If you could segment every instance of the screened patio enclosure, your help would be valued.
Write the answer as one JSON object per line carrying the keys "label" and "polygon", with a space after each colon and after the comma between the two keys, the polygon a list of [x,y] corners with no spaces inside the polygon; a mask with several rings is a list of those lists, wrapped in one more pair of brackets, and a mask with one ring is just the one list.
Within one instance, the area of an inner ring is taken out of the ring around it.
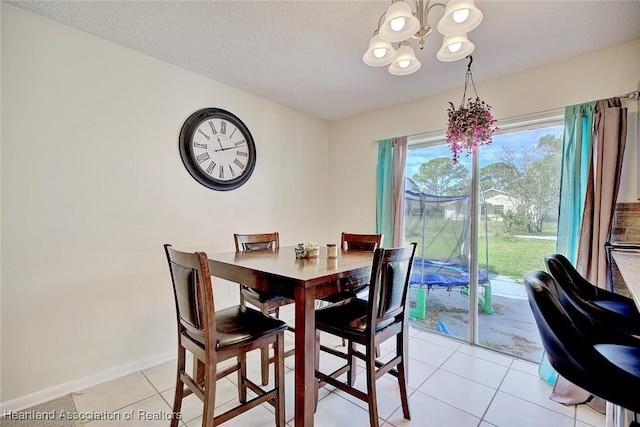
{"label": "screened patio enclosure", "polygon": [[[469,270],[469,250],[470,200],[469,194],[457,195],[434,195],[423,192],[413,180],[406,178],[405,195],[405,240],[418,243],[410,281],[411,291],[410,316],[420,319],[426,318],[428,296],[429,292],[449,292],[457,290],[468,295],[470,275]],[[487,313],[492,315],[491,296],[491,286],[488,272],[486,268],[478,270],[479,295],[478,304]]]}

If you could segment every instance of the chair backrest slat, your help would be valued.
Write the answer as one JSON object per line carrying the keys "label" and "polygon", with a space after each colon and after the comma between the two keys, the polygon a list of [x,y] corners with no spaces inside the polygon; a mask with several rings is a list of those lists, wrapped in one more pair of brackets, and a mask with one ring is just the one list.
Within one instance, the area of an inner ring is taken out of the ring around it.
{"label": "chair backrest slat", "polygon": [[380,247],[383,238],[383,234],[363,234],[347,233],[343,232],[341,236],[341,248],[345,250],[353,250],[374,251]]}
{"label": "chair backrest slat", "polygon": [[410,275],[415,253],[416,243],[412,243],[406,247],[384,249],[380,248],[376,249],[373,262],[369,295],[369,311],[368,327],[377,329],[406,316],[406,305]]}
{"label": "chair backrest slat", "polygon": [[242,234],[234,234],[234,240],[237,253],[241,251],[266,250],[274,250],[279,249],[280,244],[279,241],[279,232],[274,232],[272,233]]}
{"label": "chair backrest slat", "polygon": [[188,335],[203,337],[207,340],[208,331],[215,331],[215,308],[207,255],[203,252],[189,253],[178,251],[172,248],[171,245],[165,244],[165,251],[170,270],[173,288],[177,319],[180,326]]}

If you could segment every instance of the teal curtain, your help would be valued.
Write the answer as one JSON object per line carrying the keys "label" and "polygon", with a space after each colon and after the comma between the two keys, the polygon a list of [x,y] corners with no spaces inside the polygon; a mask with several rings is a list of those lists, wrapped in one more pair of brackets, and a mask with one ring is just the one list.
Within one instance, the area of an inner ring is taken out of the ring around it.
{"label": "teal curtain", "polygon": [[558,233],[556,252],[564,255],[575,265],[577,257],[581,226],[587,189],[590,158],[592,149],[593,121],[596,101],[565,107],[565,122],[564,127],[559,206]]}
{"label": "teal curtain", "polygon": [[392,139],[379,140],[378,161],[376,175],[376,234],[384,234],[382,246],[389,247],[392,243],[393,225],[392,214],[393,172],[393,146]]}

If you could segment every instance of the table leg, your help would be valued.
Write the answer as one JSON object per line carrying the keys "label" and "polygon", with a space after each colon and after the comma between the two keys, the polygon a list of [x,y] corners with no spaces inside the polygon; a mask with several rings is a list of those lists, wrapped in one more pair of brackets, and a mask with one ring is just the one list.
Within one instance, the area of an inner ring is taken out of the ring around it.
{"label": "table leg", "polygon": [[315,297],[313,288],[295,288],[295,427],[312,427],[314,423],[315,399],[315,389],[316,385],[315,374]]}

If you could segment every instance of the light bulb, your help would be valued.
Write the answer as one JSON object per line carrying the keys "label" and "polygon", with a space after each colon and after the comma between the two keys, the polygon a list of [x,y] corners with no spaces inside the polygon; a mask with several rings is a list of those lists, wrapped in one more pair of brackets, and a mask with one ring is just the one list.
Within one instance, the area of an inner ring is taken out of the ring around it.
{"label": "light bulb", "polygon": [[441,61],[447,62],[456,61],[464,58],[472,53],[475,47],[473,43],[470,42],[466,34],[460,34],[453,36],[446,36],[444,37],[442,46],[436,56]]}
{"label": "light bulb", "polygon": [[462,46],[462,44],[461,42],[457,42],[455,43],[449,44],[447,47],[450,52],[453,53],[458,52]]}
{"label": "light bulb", "polygon": [[465,21],[466,21],[469,16],[470,12],[468,8],[463,8],[465,9],[460,9],[453,12],[452,17],[453,20],[457,23],[461,23]]}
{"label": "light bulb", "polygon": [[374,56],[377,58],[382,58],[386,55],[387,49],[383,47],[384,48],[375,48],[373,51]]}
{"label": "light bulb", "polygon": [[402,30],[405,26],[405,18],[403,17],[399,17],[391,20],[390,23],[392,30],[397,32]]}
{"label": "light bulb", "polygon": [[401,60],[398,62],[398,66],[403,69],[408,67],[410,65],[411,61],[412,60],[407,59],[405,60]]}

